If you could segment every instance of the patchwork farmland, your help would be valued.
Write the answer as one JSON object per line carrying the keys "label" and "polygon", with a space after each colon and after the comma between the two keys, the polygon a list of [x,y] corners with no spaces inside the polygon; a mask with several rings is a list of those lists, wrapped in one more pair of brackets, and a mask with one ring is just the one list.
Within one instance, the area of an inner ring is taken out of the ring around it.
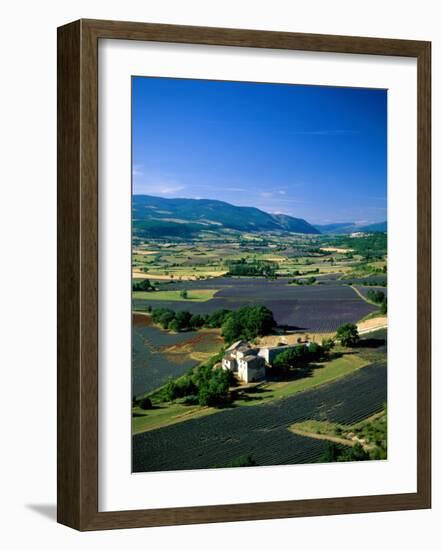
{"label": "patchwork farmland", "polygon": [[185,289],[190,292],[211,287],[218,289],[213,298],[202,302],[195,302],[191,300],[174,301],[150,299],[148,294],[142,299],[137,299],[137,293],[134,294],[133,307],[135,311],[146,311],[152,307],[165,307],[175,311],[186,310],[192,313],[207,314],[221,308],[236,310],[243,306],[255,304],[259,296],[259,303],[269,308],[273,313],[276,322],[280,325],[285,325],[292,329],[313,332],[331,332],[344,323],[356,322],[366,315],[376,310],[376,307],[364,301],[347,285],[340,281],[321,279],[321,284],[309,286],[299,286],[288,284],[289,279],[283,278],[272,281],[261,278],[218,278],[201,281],[178,282],[172,285],[175,290]]}
{"label": "patchwork farmland", "polygon": [[[324,456],[327,443],[322,439],[293,433],[289,426],[307,419],[351,425],[380,411],[386,402],[386,331],[377,330],[386,323],[386,316],[379,317],[379,306],[366,300],[369,290],[381,290],[387,295],[386,241],[376,236],[351,248],[348,236],[335,243],[335,237],[323,236],[240,235],[224,234],[218,241],[213,233],[209,239],[137,241],[134,251],[132,308],[134,317],[132,387],[133,472],[229,467],[239,459],[251,456],[257,465],[291,464],[317,462]],[[209,365],[214,374],[224,351],[232,342],[225,337],[223,324],[210,324],[208,318],[225,310],[236,313],[246,306],[265,306],[277,325],[268,332],[261,333],[263,344],[255,337],[253,345],[294,345],[304,338],[319,344],[330,338],[335,339],[338,328],[348,324],[361,326],[361,345],[355,348],[336,342],[334,350],[307,364],[292,365],[286,374],[267,368],[266,380],[255,388],[233,381],[219,404],[201,401],[199,386],[195,386],[199,371]],[[161,322],[161,314],[175,320],[179,313],[182,319],[199,318],[200,325],[183,325]],[[376,259],[370,260],[372,239],[376,246]]]}

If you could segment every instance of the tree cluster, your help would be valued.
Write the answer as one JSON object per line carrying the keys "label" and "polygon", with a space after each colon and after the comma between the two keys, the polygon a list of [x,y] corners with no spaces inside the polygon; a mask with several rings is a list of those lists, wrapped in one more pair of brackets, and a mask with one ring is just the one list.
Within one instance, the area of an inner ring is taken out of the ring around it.
{"label": "tree cluster", "polygon": [[324,453],[318,462],[339,462],[362,461],[369,460],[370,456],[364,449],[360,443],[357,443],[350,447],[339,445],[333,442],[328,441]]}
{"label": "tree cluster", "polygon": [[223,351],[214,356],[205,364],[193,370],[177,380],[170,380],[166,385],[163,391],[163,397],[165,401],[173,401],[180,398],[184,398],[184,402],[190,404],[198,404],[201,406],[219,406],[228,402],[229,396],[229,387],[233,381],[231,372],[218,368],[214,368],[215,364],[221,360],[223,352]]}
{"label": "tree cluster", "polygon": [[276,324],[272,311],[262,305],[256,305],[252,306],[245,306],[228,314],[222,324],[222,335],[228,344],[240,339],[251,340],[259,336],[263,336],[272,332]]}
{"label": "tree cluster", "polygon": [[256,461],[253,457],[253,455],[243,455],[239,457],[232,460],[223,466],[215,466],[218,467],[226,468],[235,467],[248,467],[257,466],[257,462]]}
{"label": "tree cluster", "polygon": [[385,314],[387,313],[387,298],[384,292],[378,290],[378,291],[370,289],[367,294],[368,299],[377,304],[379,304],[380,308],[380,313]]}
{"label": "tree cluster", "polygon": [[378,304],[381,304],[385,299],[386,298],[384,292],[379,290],[375,290],[369,289],[371,290],[368,290],[367,296],[369,300]]}
{"label": "tree cluster", "polygon": [[151,310],[152,319],[155,323],[160,325],[164,329],[168,329],[177,332],[185,330],[197,330],[203,327],[212,328],[220,328],[226,318],[231,312],[225,309],[219,309],[207,315],[193,314],[187,311],[183,310],[175,312],[168,308],[156,308]]}
{"label": "tree cluster", "polygon": [[260,305],[253,306],[245,306],[235,311],[224,309],[219,309],[209,314],[204,315],[194,314],[184,310],[175,312],[167,308],[157,308],[151,310],[152,320],[163,328],[177,332],[185,330],[197,330],[203,327],[210,328],[222,328],[222,334],[227,344],[239,339],[252,340],[257,337],[271,333],[276,324],[271,311],[267,307]]}
{"label": "tree cluster", "polygon": [[323,342],[323,346],[313,342],[307,345],[301,344],[281,352],[277,355],[273,362],[273,367],[282,372],[288,372],[294,368],[301,367],[307,364],[318,360],[327,355],[334,345],[332,340]]}
{"label": "tree cluster", "polygon": [[149,279],[144,279],[140,281],[133,281],[132,286],[132,290],[135,291],[141,291],[148,292],[155,291],[156,287],[151,283]]}
{"label": "tree cluster", "polygon": [[[357,284],[361,284],[364,286],[379,286],[386,287],[387,285],[387,284],[386,280],[375,280],[371,281],[363,281],[360,283]],[[351,282],[348,284],[352,285],[353,283]]]}
{"label": "tree cluster", "polygon": [[255,276],[268,277],[272,278],[276,277],[277,264],[273,262],[261,260],[257,260],[247,261],[244,257],[239,260],[231,260],[225,263],[228,268],[227,276]]}
{"label": "tree cluster", "polygon": [[341,326],[337,329],[336,336],[337,340],[339,340],[343,346],[352,347],[356,346],[359,341],[359,337],[358,330],[356,325],[352,323],[348,323]]}

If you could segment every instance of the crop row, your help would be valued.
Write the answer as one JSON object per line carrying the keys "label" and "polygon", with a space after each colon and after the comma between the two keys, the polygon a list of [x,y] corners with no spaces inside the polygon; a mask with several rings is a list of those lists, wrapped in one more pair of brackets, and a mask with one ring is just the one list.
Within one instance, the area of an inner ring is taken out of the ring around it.
{"label": "crop row", "polygon": [[376,363],[335,382],[313,390],[265,404],[227,409],[206,417],[192,420],[133,436],[133,468],[134,472],[207,468],[226,465],[229,461],[246,454],[252,454],[258,465],[291,464],[316,461],[323,451],[324,442],[294,435],[288,429],[291,424],[308,419],[327,420],[331,422],[348,423],[355,422],[380,410],[387,399],[386,363]]}

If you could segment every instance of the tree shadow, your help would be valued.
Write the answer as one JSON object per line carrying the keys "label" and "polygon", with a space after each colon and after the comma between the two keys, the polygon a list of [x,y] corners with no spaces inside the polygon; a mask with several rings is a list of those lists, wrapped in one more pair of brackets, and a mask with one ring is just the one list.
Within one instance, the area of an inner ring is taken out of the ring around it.
{"label": "tree shadow", "polygon": [[[234,391],[232,397],[232,401],[226,406],[231,407],[236,407],[235,401],[239,400],[248,402],[265,400],[267,394],[272,393],[272,390],[266,388],[261,385],[255,386],[242,388],[240,387]],[[266,377],[266,382],[268,379]]]}
{"label": "tree shadow", "polygon": [[386,341],[385,339],[377,338],[367,338],[365,339],[360,339],[358,343],[353,347],[358,348],[367,348],[374,349],[386,346]]}
{"label": "tree shadow", "polygon": [[309,328],[300,326],[294,325],[278,325],[275,329],[275,334],[284,334],[288,332],[304,332],[308,330],[308,329]]}
{"label": "tree shadow", "polygon": [[143,412],[139,411],[132,411],[132,417],[134,418],[139,417],[143,417],[147,415],[148,415],[149,412],[153,410],[157,410],[163,408],[163,407],[156,405],[152,405],[150,408],[146,409],[143,410]]}
{"label": "tree shadow", "polygon": [[[300,364],[299,366],[289,371],[278,371],[273,368],[269,368],[266,377],[267,381],[278,382],[286,382],[298,380],[311,377],[315,370],[324,368],[328,362],[342,357],[345,353],[336,351],[334,352],[330,352],[325,360],[323,359],[321,363],[314,361],[307,363]],[[351,354],[356,352],[350,352]]]}

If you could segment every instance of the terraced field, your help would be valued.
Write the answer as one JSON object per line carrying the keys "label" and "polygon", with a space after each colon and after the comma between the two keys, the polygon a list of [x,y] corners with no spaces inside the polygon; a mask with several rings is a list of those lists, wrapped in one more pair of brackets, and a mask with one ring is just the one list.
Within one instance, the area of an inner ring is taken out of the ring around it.
{"label": "terraced field", "polygon": [[185,309],[193,313],[205,314],[220,308],[235,310],[245,305],[260,303],[271,309],[278,324],[288,326],[293,329],[304,330],[312,332],[331,332],[344,323],[355,322],[377,309],[363,300],[342,281],[321,279],[322,285],[303,286],[289,285],[287,279],[268,280],[261,278],[219,278],[202,281],[195,281],[170,285],[175,290],[185,289],[189,291],[208,288],[219,290],[213,298],[204,302],[156,300],[150,300],[148,296],[142,300],[134,298],[133,309],[137,311],[146,311],[148,307],[166,307],[176,311]]}
{"label": "terraced field", "polygon": [[316,389],[261,405],[225,409],[215,414],[133,436],[133,472],[196,469],[228,465],[231,460],[250,453],[259,465],[293,464],[315,462],[323,453],[325,442],[296,435],[288,430],[291,424],[308,419],[313,419],[346,424],[352,424],[381,410],[387,399],[386,363],[382,361],[366,367],[342,379]]}

